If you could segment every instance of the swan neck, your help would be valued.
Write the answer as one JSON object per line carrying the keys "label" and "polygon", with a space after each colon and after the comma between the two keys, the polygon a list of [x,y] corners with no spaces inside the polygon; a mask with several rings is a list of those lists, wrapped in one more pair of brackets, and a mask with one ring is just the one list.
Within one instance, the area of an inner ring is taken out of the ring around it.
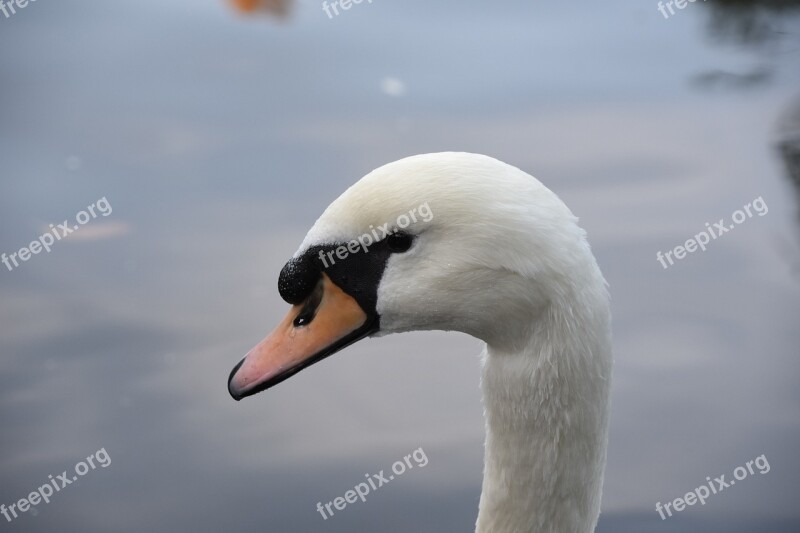
{"label": "swan neck", "polygon": [[483,488],[476,533],[591,533],[595,527],[599,511],[606,452],[611,361],[610,330],[603,297],[595,311],[552,312],[538,322],[530,341],[524,348],[514,352],[505,352],[488,345],[485,352],[482,382],[486,419],[486,444]]}

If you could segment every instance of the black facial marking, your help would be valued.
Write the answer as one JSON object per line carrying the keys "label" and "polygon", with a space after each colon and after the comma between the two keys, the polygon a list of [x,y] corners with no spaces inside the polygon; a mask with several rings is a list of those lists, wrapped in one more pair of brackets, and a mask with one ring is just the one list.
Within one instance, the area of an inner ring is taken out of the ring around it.
{"label": "black facial marking", "polygon": [[414,237],[404,232],[397,232],[378,242],[364,248],[357,240],[346,243],[333,243],[311,247],[302,256],[290,260],[282,270],[279,279],[279,290],[284,300],[295,305],[304,301],[312,294],[323,271],[341,289],[356,300],[359,305],[371,319],[378,320],[377,307],[377,291],[389,257],[394,253],[403,253],[411,247]]}

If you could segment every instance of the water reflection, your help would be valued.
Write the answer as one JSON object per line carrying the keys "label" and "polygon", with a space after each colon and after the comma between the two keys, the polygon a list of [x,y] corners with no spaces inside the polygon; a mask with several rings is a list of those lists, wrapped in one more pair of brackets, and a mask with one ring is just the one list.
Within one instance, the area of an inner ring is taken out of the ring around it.
{"label": "water reflection", "polygon": [[800,29],[797,24],[800,20],[800,0],[773,1],[761,2],[742,0],[729,1],[723,0],[711,0],[706,3],[710,8],[709,35],[720,44],[730,44],[743,46],[757,53],[757,64],[749,69],[737,72],[723,69],[713,69],[696,74],[691,80],[692,84],[700,88],[745,89],[756,88],[767,84],[773,80],[782,60],[800,46],[800,42],[796,42]]}
{"label": "water reflection", "polygon": [[[720,69],[710,70],[694,76],[691,80],[695,86],[706,88],[718,87],[732,89],[750,89],[764,86],[775,79],[778,71],[784,69],[788,64],[795,65],[800,57],[800,0],[775,0],[761,1],[739,0],[712,0],[707,3],[711,10],[709,34],[721,44],[733,44],[743,46],[756,53],[761,63],[752,68],[749,72],[737,73]],[[793,103],[789,105],[779,122],[777,148],[790,180],[798,191],[798,200],[800,204],[800,98],[796,98]]]}
{"label": "water reflection", "polygon": [[691,80],[692,84],[701,88],[709,89],[713,88],[732,89],[746,89],[757,88],[770,82],[774,75],[774,69],[765,65],[759,65],[749,71],[743,72],[733,72],[721,69],[708,70],[695,75]]}
{"label": "water reflection", "polygon": [[233,7],[240,12],[250,14],[264,13],[280,17],[284,17],[288,15],[291,7],[291,0],[228,0]]}
{"label": "water reflection", "polygon": [[786,168],[788,177],[790,181],[796,188],[798,200],[800,201],[800,96],[794,100],[794,101],[787,109],[778,127],[778,139],[777,148]]}
{"label": "water reflection", "polygon": [[764,1],[746,0],[709,0],[705,4],[711,7],[711,19],[709,29],[712,36],[721,41],[730,41],[751,46],[770,47],[787,36],[786,25],[791,23],[790,18],[800,13],[800,0],[768,0]]}

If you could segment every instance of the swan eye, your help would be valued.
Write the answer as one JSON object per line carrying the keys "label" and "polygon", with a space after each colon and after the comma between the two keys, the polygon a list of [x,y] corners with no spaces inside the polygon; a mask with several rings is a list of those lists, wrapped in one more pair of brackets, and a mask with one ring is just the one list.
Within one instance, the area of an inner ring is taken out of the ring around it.
{"label": "swan eye", "polygon": [[407,233],[401,232],[397,232],[388,236],[387,240],[387,244],[390,251],[396,253],[403,253],[410,249],[413,242],[413,237]]}
{"label": "swan eye", "polygon": [[296,317],[293,322],[295,328],[306,326],[314,319],[322,300],[323,296],[323,286],[322,281],[320,281],[305,302],[301,310]]}

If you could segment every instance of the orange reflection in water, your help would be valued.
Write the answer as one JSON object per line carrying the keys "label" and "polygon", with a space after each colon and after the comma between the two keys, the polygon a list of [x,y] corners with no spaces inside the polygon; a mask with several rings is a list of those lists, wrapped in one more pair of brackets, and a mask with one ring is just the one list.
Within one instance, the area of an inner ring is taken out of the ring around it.
{"label": "orange reflection in water", "polygon": [[243,13],[252,14],[264,12],[279,16],[284,16],[288,14],[291,0],[227,0],[234,8]]}

